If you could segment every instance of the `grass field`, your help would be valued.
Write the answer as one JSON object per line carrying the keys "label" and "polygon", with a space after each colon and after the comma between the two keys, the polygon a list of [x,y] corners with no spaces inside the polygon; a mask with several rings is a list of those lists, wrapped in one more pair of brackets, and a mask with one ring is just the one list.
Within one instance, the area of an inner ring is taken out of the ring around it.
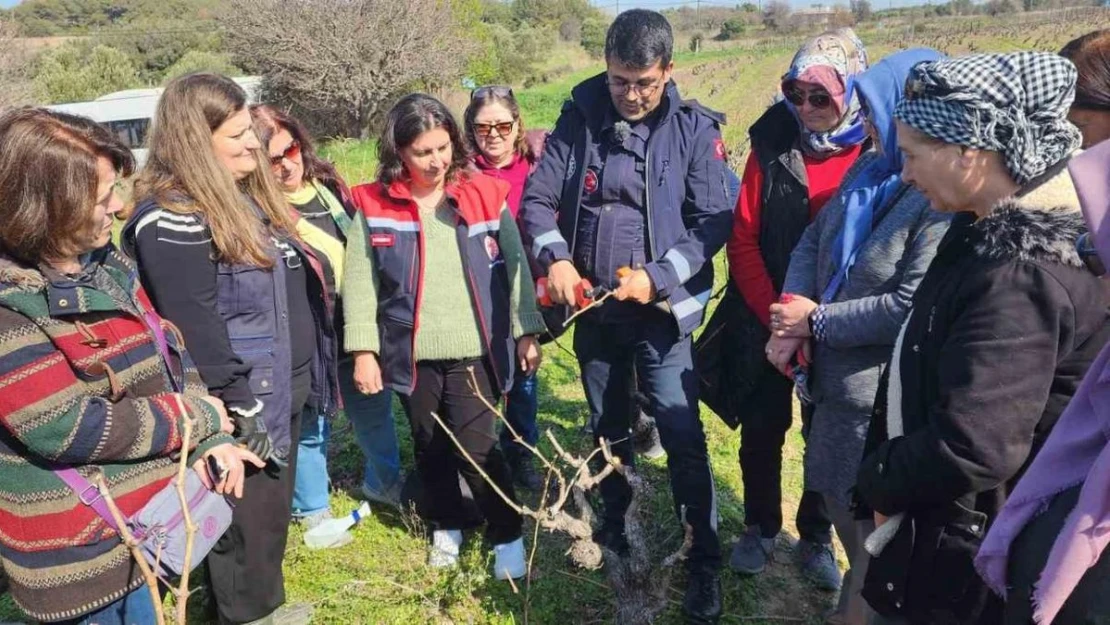
{"label": "grass field", "polygon": [[[452,572],[435,572],[425,567],[425,529],[411,516],[378,509],[354,531],[355,541],[339,550],[313,551],[303,546],[299,527],[292,530],[285,560],[289,600],[314,603],[317,623],[337,624],[380,623],[574,624],[611,622],[611,599],[602,573],[576,570],[564,555],[569,543],[563,536],[540,534],[531,586],[516,592],[507,584],[494,581],[489,574],[489,555],[480,545],[480,536],[468,536],[463,566]],[[730,116],[724,133],[736,165],[746,150],[746,130],[771,99],[798,42],[792,40],[774,40],[731,47],[715,45],[698,55],[678,54],[675,77],[685,97],[698,99]],[[776,563],[760,578],[746,578],[724,572],[725,623],[817,623],[836,598],[813,588],[797,575],[789,559],[788,537],[781,539]],[[964,20],[917,28],[913,37],[888,32],[864,33],[873,61],[892,51],[913,45],[930,45],[951,53],[1036,48],[1054,51],[1071,38],[1101,25],[1090,21],[990,26]],[[569,353],[549,345],[541,373],[540,428],[551,430],[565,445],[581,451],[589,444],[581,429],[586,410],[575,361]],[[720,500],[720,534],[726,550],[743,528],[741,477],[737,461],[738,437],[707,410],[702,412]],[[579,54],[556,50],[546,79],[517,92],[530,127],[551,127],[572,85],[603,68]],[[681,543],[662,460],[639,464],[654,489],[646,508],[652,543],[669,553]],[[348,424],[341,416],[333,428],[332,471],[336,481],[333,510],[341,515],[358,506],[347,490],[358,484],[361,460]],[[352,184],[372,179],[376,162],[373,143],[333,142],[323,149]],[[792,521],[800,493],[802,441],[795,430],[789,437],[784,454],[784,512],[787,533],[794,533]],[[673,606],[660,622],[681,623],[678,606],[685,581],[680,573],[672,583]],[[411,442],[399,406],[396,411],[405,464],[411,467]],[[0,620],[20,618],[6,596],[0,599]],[[531,547],[532,524],[526,523],[526,544]],[[718,257],[718,284],[723,281],[723,264]],[[569,335],[560,343],[570,345]]]}

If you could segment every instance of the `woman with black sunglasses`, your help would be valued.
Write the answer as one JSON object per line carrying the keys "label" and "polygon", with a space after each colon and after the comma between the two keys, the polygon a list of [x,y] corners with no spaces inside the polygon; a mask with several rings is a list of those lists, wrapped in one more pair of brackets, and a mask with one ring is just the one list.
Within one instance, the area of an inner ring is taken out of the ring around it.
{"label": "woman with black sunglasses", "polygon": [[[856,99],[846,96],[849,78],[867,69],[867,56],[862,44],[849,28],[822,34],[802,46],[780,84],[783,100],[769,108],[750,129],[752,150],[743,173],[733,232],[727,247],[731,278],[723,305],[728,307],[728,328],[737,358],[732,374],[743,395],[742,435],[739,456],[745,487],[745,518],[748,528],[733,550],[729,566],[741,573],[754,575],[763,571],[773,550],[775,537],[782,528],[781,497],[782,448],[792,420],[792,381],[768,363],[776,351],[788,351],[792,359],[800,349],[800,341],[770,340],[771,305],[780,300],[791,253],[809,224],[833,194],[861,151],[866,135]],[[805,574],[821,588],[832,591],[839,587],[841,577],[831,550],[831,522],[822,496],[814,492],[804,492],[796,519],[801,539],[795,555]]]}

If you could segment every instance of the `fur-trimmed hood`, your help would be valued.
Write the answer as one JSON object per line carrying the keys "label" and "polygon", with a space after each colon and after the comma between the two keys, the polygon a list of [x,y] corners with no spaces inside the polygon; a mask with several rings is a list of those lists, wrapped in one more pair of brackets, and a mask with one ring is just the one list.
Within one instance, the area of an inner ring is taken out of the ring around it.
{"label": "fur-trimmed hood", "polygon": [[22,290],[31,292],[40,291],[46,288],[48,281],[45,275],[38,269],[21,264],[9,257],[0,255],[0,288],[12,287]]}
{"label": "fur-trimmed hood", "polygon": [[1076,241],[1088,229],[1080,212],[1077,195],[1068,172],[1064,169],[1024,195],[1004,200],[987,216],[975,223],[974,228],[982,237],[974,244],[975,253],[980,257],[993,260],[1042,261],[1056,263],[1075,268],[1085,268],[1084,264],[1076,249]]}

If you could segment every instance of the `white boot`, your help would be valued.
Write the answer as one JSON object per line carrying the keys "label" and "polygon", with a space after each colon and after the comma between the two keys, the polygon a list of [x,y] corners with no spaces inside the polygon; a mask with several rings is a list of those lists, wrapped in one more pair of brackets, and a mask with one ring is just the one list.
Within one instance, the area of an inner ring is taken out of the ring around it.
{"label": "white boot", "polygon": [[526,567],[524,547],[522,538],[515,539],[515,541],[494,546],[495,558],[494,568],[495,578],[499,580],[518,579],[524,577],[526,573]]}
{"label": "white boot", "polygon": [[428,563],[432,568],[444,568],[457,566],[461,546],[463,539],[462,532],[458,530],[436,530],[433,534],[433,541],[430,549]]}

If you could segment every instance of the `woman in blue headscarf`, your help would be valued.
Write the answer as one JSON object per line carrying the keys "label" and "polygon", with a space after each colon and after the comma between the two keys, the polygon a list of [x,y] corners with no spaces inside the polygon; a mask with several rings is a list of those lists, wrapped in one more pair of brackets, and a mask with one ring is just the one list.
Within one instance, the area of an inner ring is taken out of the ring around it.
{"label": "woman in blue headscarf", "polygon": [[804,464],[805,490],[822,493],[850,564],[837,612],[830,622],[867,624],[876,617],[859,595],[867,561],[862,541],[873,528],[873,523],[854,521],[849,505],[882,368],[888,359],[914,292],[931,261],[947,225],[945,218],[930,210],[928,200],[900,180],[903,159],[897,147],[893,115],[910,68],[920,62],[941,58],[939,52],[914,48],[888,57],[853,79],[848,87],[857,95],[873,145],[849,171],[837,193],[807,229],[791,257],[783,290],[784,302],[771,307],[772,340],[768,352],[773,364],[786,373],[790,361],[773,355],[794,351],[793,345],[808,345],[811,364],[805,376],[796,376],[800,396],[813,403],[814,412],[807,436]]}

